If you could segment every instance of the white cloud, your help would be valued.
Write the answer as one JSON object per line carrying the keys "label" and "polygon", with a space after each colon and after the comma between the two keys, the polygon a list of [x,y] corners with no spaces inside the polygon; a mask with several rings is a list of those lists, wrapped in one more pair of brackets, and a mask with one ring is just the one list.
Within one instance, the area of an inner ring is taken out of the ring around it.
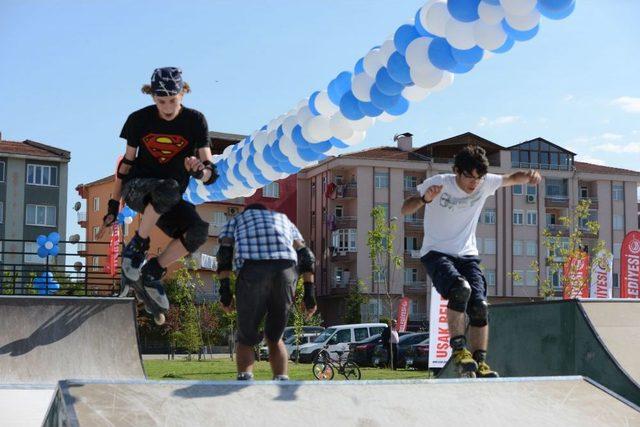
{"label": "white cloud", "polygon": [[615,106],[619,106],[623,111],[631,113],[640,113],[640,98],[636,98],[627,96],[623,96],[615,99],[610,103]]}
{"label": "white cloud", "polygon": [[599,145],[592,148],[593,151],[599,151],[615,153],[621,154],[624,153],[640,153],[640,143],[637,142],[635,143],[620,144],[608,143]]}
{"label": "white cloud", "polygon": [[589,163],[603,166],[607,164],[604,160],[590,156],[591,155],[577,155],[576,158],[577,161]]}
{"label": "white cloud", "polygon": [[622,139],[625,136],[618,134],[606,132],[601,135],[600,138],[609,141],[613,141]]}
{"label": "white cloud", "polygon": [[572,139],[568,141],[569,143],[581,145],[581,144],[585,144],[591,141],[592,139],[593,138],[581,136],[583,137],[577,137]]}
{"label": "white cloud", "polygon": [[568,102],[573,101],[571,100],[575,99],[575,96],[571,94],[566,94],[562,99],[563,101]]}
{"label": "white cloud", "polygon": [[491,120],[486,117],[481,117],[477,125],[481,127],[490,126],[499,126],[511,124],[517,122],[521,120],[520,116],[500,116],[492,120]]}

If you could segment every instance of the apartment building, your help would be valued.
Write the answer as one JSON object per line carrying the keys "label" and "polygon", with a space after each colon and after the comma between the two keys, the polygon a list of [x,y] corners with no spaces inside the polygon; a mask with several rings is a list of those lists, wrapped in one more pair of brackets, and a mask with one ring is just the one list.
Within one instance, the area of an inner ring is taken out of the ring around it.
{"label": "apartment building", "polygon": [[[548,277],[547,256],[543,235],[545,229],[568,236],[569,230],[560,225],[560,217],[568,215],[582,199],[590,199],[590,219],[599,221],[600,229],[598,235],[585,234],[584,241],[588,248],[593,248],[597,239],[602,239],[614,256],[614,296],[618,291],[620,247],[625,233],[638,227],[637,189],[640,184],[640,172],[574,161],[576,154],[540,137],[505,148],[469,132],[414,149],[411,133],[395,136],[396,146],[375,148],[331,158],[298,173],[298,225],[317,256],[316,280],[320,311],[329,324],[342,321],[349,287],[361,280],[369,297],[369,304],[362,308],[363,317],[371,321],[383,312],[382,305],[387,297],[387,281],[393,302],[403,295],[410,298],[410,321],[419,322],[427,319],[431,284],[419,259],[423,236],[423,209],[410,216],[400,216],[400,209],[405,198],[416,193],[416,186],[428,177],[441,173],[451,173],[454,153],[468,144],[483,146],[488,155],[491,173],[506,174],[522,169],[534,168],[540,171],[544,181],[538,186],[525,185],[499,189],[486,203],[477,228],[477,240],[490,296],[539,296],[540,281]],[[395,252],[404,261],[401,269],[389,268],[384,278],[374,273],[366,244],[367,232],[374,227],[370,212],[377,205],[387,211],[388,224],[396,223]],[[535,260],[541,265],[540,279],[530,264]],[[559,292],[561,279],[557,274],[550,279]]]}
{"label": "apartment building", "polygon": [[[70,160],[70,152],[31,140],[13,141],[2,140],[0,136],[0,263],[5,271],[13,267],[37,271],[46,261],[36,255],[37,250],[36,237],[56,231],[65,239],[66,235],[68,164]],[[65,259],[63,254],[49,259],[50,264],[65,265]]]}

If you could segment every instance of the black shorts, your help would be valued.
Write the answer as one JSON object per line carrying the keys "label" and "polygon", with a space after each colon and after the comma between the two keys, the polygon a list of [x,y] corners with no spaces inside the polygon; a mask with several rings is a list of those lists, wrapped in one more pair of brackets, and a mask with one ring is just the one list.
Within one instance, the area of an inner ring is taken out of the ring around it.
{"label": "black shorts", "polygon": [[266,316],[264,334],[269,341],[275,342],[281,339],[288,320],[289,309],[293,303],[298,274],[295,262],[290,260],[245,260],[239,272],[236,284],[236,305],[238,317],[238,341],[245,345],[252,346],[258,344],[262,339],[259,329],[262,319]]}
{"label": "black shorts", "polygon": [[456,282],[458,278],[462,277],[468,282],[471,288],[471,296],[469,302],[476,301],[487,301],[487,290],[486,281],[480,267],[480,258],[476,256],[453,256],[435,251],[431,251],[424,255],[421,259],[437,291],[443,298],[447,299],[451,288]]}
{"label": "black shorts", "polygon": [[[196,224],[204,222],[198,214],[194,205],[184,200],[180,197],[179,201],[160,216],[156,224],[166,235],[172,238],[177,239],[181,238],[189,228]],[[143,213],[146,207],[150,202],[151,192],[164,180],[153,178],[134,178],[124,183],[122,191],[123,198],[128,206],[136,212]],[[167,199],[173,199],[169,194]]]}

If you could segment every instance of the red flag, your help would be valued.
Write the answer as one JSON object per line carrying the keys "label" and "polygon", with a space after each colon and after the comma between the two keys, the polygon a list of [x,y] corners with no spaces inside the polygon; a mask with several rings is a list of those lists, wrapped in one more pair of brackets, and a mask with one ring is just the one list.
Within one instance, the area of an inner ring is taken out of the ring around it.
{"label": "red flag", "polygon": [[563,291],[563,299],[584,298],[589,298],[589,257],[588,253],[578,250],[568,257],[564,264],[563,269],[564,282]]}
{"label": "red flag", "polygon": [[400,298],[398,309],[397,320],[398,332],[402,332],[406,331],[408,319],[409,304],[410,300],[406,297]]}
{"label": "red flag", "polygon": [[111,238],[109,246],[109,250],[107,260],[105,264],[104,269],[105,273],[109,274],[113,277],[115,277],[117,269],[117,262],[119,255],[120,238],[119,237],[119,226],[116,221],[113,225],[113,229]]}
{"label": "red flag", "polygon": [[640,231],[635,230],[628,233],[625,237],[621,246],[620,263],[621,280],[620,285],[620,298],[640,298]]}

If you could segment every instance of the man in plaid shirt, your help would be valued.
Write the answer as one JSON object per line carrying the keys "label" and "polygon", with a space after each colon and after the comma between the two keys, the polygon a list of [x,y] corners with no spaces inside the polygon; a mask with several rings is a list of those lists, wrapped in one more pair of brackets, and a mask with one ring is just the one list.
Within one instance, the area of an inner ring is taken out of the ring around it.
{"label": "man in plaid shirt", "polygon": [[220,285],[220,300],[225,311],[232,312],[233,298],[230,288],[230,274],[233,266],[237,272],[236,291],[236,308],[238,313],[237,380],[249,380],[253,378],[254,346],[263,340],[258,327],[266,314],[264,334],[269,348],[270,362],[273,375],[275,380],[287,380],[287,351],[281,338],[288,319],[288,312],[293,302],[298,275],[302,274],[304,285],[304,303],[307,316],[311,316],[315,311],[314,282],[315,258],[310,249],[306,247],[298,229],[284,214],[272,211],[260,204],[253,204],[246,207],[244,211],[230,220],[223,228],[219,236],[220,246],[217,256]]}

